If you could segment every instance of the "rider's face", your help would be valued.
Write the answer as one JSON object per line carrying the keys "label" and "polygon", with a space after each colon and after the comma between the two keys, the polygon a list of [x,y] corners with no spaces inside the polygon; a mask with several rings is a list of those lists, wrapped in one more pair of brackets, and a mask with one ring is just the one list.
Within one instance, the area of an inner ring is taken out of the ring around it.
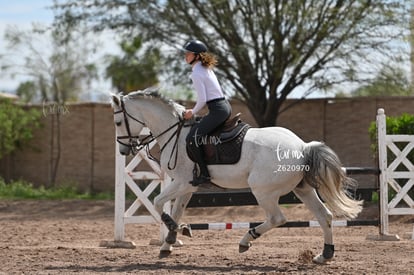
{"label": "rider's face", "polygon": [[195,57],[195,54],[191,52],[185,52],[185,60],[187,64],[191,64],[189,63],[192,62]]}

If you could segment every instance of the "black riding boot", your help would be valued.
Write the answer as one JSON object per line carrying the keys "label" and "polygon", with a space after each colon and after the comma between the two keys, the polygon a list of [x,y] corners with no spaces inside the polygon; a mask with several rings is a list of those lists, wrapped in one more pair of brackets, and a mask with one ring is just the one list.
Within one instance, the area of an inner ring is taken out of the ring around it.
{"label": "black riding boot", "polygon": [[210,175],[208,170],[207,165],[204,159],[203,149],[201,147],[197,146],[193,146],[192,151],[193,152],[199,167],[199,175],[196,170],[196,168],[193,174],[193,180],[189,182],[194,186],[197,186],[204,183],[210,183]]}

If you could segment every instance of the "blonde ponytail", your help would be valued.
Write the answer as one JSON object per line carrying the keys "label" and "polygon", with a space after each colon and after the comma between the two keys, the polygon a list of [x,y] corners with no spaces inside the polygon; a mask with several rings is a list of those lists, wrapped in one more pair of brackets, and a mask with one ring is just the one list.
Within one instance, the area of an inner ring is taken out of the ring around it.
{"label": "blonde ponytail", "polygon": [[208,52],[203,52],[199,54],[201,63],[204,67],[207,67],[211,69],[211,68],[215,67],[218,63],[217,57],[213,54]]}

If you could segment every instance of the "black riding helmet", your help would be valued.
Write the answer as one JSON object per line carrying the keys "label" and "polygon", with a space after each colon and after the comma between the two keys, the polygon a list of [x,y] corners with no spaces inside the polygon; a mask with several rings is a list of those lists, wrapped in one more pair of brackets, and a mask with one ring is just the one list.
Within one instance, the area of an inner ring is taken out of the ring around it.
{"label": "black riding helmet", "polygon": [[202,42],[198,40],[191,40],[186,43],[183,48],[184,48],[185,51],[191,52],[197,54],[204,53],[202,52],[207,52],[207,48],[205,44]]}

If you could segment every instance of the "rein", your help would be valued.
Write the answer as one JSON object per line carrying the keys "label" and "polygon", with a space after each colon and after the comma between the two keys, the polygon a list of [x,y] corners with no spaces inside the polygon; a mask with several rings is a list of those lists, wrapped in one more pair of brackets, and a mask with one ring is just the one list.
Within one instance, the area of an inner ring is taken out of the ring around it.
{"label": "rein", "polygon": [[[138,135],[135,136],[131,135],[130,126],[128,121],[128,117],[132,119],[145,127],[147,125],[133,116],[126,111],[124,102],[121,97],[121,110],[114,112],[114,114],[123,113],[125,124],[126,129],[128,134],[127,136],[117,136],[117,142],[123,145],[131,148],[133,154],[135,155],[141,150],[145,147],[147,156],[152,160],[160,164],[160,161],[150,153],[149,144],[155,140],[159,137],[165,134],[175,127],[178,127],[172,134],[167,141],[160,150],[160,154],[172,140],[176,136],[175,141],[170,156],[168,163],[168,169],[171,170],[175,169],[177,163],[178,155],[178,142],[181,131],[184,125],[184,121],[179,116],[179,121],[175,123],[159,134],[155,136],[151,133],[147,136],[140,140]],[[174,151],[175,151],[174,165],[171,168],[171,161],[173,157]],[[129,139],[129,144],[122,141],[123,139]]]}
{"label": "rein", "polygon": [[[140,143],[141,148],[137,148],[137,152],[141,150],[145,145],[146,147],[146,152],[148,157],[153,160],[160,164],[160,161],[153,156],[150,152],[149,148],[149,144],[156,139],[161,136],[165,134],[175,127],[177,126],[177,128],[172,134],[167,141],[162,147],[160,150],[160,153],[164,152],[163,151],[175,136],[175,141],[170,156],[168,163],[168,169],[171,170],[175,169],[177,163],[178,155],[178,141],[181,131],[182,128],[184,124],[183,121],[180,120],[168,128],[158,135],[153,137],[152,133],[144,138]],[[174,165],[171,168],[171,161],[173,157],[174,151],[175,151]],[[144,142],[145,139],[149,139],[149,140]]]}
{"label": "rein", "polygon": [[[173,147],[171,151],[170,157],[168,163],[168,169],[171,170],[175,169],[177,163],[178,155],[178,142],[180,134],[184,124],[184,120],[183,122],[181,119],[173,125],[165,131],[165,132],[169,130],[173,127],[177,126],[177,128],[167,141],[163,146],[160,151],[161,154],[163,150],[164,150],[167,144],[172,140],[174,136],[176,137],[175,140]],[[171,162],[174,152],[175,149],[175,154],[174,163],[173,167],[170,166]],[[160,133],[159,137],[161,135]]]}

